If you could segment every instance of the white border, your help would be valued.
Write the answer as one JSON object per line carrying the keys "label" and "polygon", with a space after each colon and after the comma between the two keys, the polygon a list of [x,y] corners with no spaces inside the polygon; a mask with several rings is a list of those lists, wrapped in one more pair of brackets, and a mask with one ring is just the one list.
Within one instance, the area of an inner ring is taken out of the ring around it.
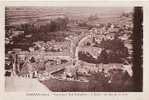
{"label": "white border", "polygon": [[[148,24],[149,20],[148,18],[149,16],[148,10],[149,12],[149,2],[133,1],[132,0],[128,1],[121,1],[121,2],[116,0],[116,1],[93,1],[70,1],[66,0],[64,1],[60,0],[59,2],[53,1],[49,2],[51,1],[44,0],[44,2],[42,1],[32,1],[26,0],[28,1],[22,1],[24,0],[18,1],[7,0],[5,1],[0,2],[0,44],[1,49],[0,50],[0,58],[1,56],[0,63],[1,61],[0,66],[0,95],[2,99],[0,100],[15,100],[19,99],[23,100],[30,99],[35,99],[39,100],[44,99],[84,99],[92,99],[97,100],[101,99],[106,100],[112,99],[113,100],[124,100],[128,99],[135,100],[147,100],[149,91],[149,86],[146,85],[149,83],[148,72],[149,67],[148,66],[147,60],[149,48],[149,38],[148,40],[149,34],[149,27],[148,29],[149,22]],[[69,93],[67,93],[67,96],[60,96],[61,94],[65,94],[66,92],[65,93],[59,92],[59,96],[52,96],[54,95],[46,96],[26,96],[26,94],[25,92],[17,93],[14,92],[8,93],[4,91],[4,71],[3,67],[4,63],[4,42],[5,32],[4,28],[5,18],[5,6],[55,6],[64,7],[62,6],[80,7],[84,6],[91,7],[128,7],[139,6],[143,6],[144,12],[144,23],[143,21],[144,28],[143,26],[144,32],[144,43],[143,47],[144,53],[144,63],[143,67],[144,73],[143,71],[144,76],[143,85],[144,85],[143,90],[145,92],[137,92],[139,93],[133,92],[114,93],[107,93],[101,92],[97,94],[101,94],[100,96],[98,95],[91,96],[91,93],[89,92],[83,93],[89,95],[81,96],[68,96]],[[106,94],[107,94],[107,96],[103,95]]]}

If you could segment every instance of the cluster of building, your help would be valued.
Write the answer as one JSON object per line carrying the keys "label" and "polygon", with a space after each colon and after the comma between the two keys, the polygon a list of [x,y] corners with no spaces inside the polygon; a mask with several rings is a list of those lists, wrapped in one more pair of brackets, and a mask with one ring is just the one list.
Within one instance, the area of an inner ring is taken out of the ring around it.
{"label": "cluster of building", "polygon": [[39,51],[54,52],[64,52],[62,53],[66,52],[69,53],[70,49],[69,51],[70,47],[69,49],[70,45],[70,41],[58,42],[57,42],[54,40],[50,41],[46,41],[48,42],[41,41],[38,41],[33,43],[34,45],[34,46],[29,48],[29,50],[33,52],[35,51]]}
{"label": "cluster of building", "polygon": [[[71,27],[68,33],[70,32],[76,34],[69,34],[69,36],[64,40],[66,41],[58,42],[53,40],[45,42],[43,41],[39,41],[32,43],[35,45],[28,47],[29,51],[15,50],[9,51],[8,53],[11,57],[6,58],[6,64],[5,68],[11,66],[11,68],[6,68],[6,73],[11,73],[11,75],[16,75],[24,77],[28,77],[33,78],[33,77],[44,78],[48,77],[46,78],[52,77],[52,73],[54,73],[63,70],[62,76],[60,76],[65,78],[66,80],[68,76],[71,79],[78,80],[78,76],[80,75],[89,76],[94,73],[103,72],[103,68],[104,69],[104,73],[108,73],[108,71],[115,68],[122,69],[128,72],[131,77],[132,75],[132,69],[130,65],[130,64],[125,65],[121,64],[92,64],[81,61],[76,58],[72,54],[74,55],[76,51],[77,46],[79,46],[79,51],[83,51],[88,52],[95,58],[101,53],[102,49],[97,47],[92,46],[96,44],[94,43],[100,44],[102,40],[112,40],[116,38],[114,37],[117,37],[123,41],[124,41],[125,45],[128,49],[131,55],[132,51],[132,46],[130,37],[132,33],[133,26],[132,22],[130,22],[126,24],[113,24],[109,23],[105,24],[99,24],[90,29],[86,28]],[[12,37],[25,33],[22,31],[12,31],[8,33],[10,33],[15,32],[16,33],[10,36]],[[84,40],[81,45],[78,42],[82,40]],[[78,60],[74,64],[74,58]],[[6,38],[6,43],[10,40]],[[30,38],[30,35],[26,36]]]}
{"label": "cluster of building", "polygon": [[[131,37],[133,29],[133,25],[132,20],[131,22],[120,24],[112,24],[110,23],[106,24],[102,24],[101,28],[100,25],[98,27],[94,27],[88,31],[88,34],[91,34],[91,36],[85,40],[79,49],[79,51],[87,52],[92,55],[95,59],[99,56],[102,50],[102,48],[94,47],[95,43],[99,44],[104,40],[115,40],[113,39],[118,38],[124,42],[125,47],[129,48],[128,49],[129,54],[129,58],[133,57],[132,56],[132,49]],[[108,64],[98,64],[84,63],[82,64],[83,61],[80,61],[78,65],[78,72],[81,74],[85,75],[89,75],[90,73],[94,73],[101,72],[104,68],[104,73],[108,73],[110,69],[120,69],[128,72],[129,76],[132,76],[133,73],[132,68],[132,64],[127,62],[127,64],[120,63]]]}

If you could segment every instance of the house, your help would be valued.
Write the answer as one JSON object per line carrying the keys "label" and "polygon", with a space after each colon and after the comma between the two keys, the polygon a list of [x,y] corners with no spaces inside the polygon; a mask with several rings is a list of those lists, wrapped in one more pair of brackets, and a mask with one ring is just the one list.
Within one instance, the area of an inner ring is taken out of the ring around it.
{"label": "house", "polygon": [[104,38],[111,40],[113,40],[115,38],[115,34],[117,33],[110,33],[105,35],[107,36]]}
{"label": "house", "polygon": [[16,37],[20,35],[24,34],[24,31],[20,31],[16,30],[18,31],[15,30],[13,31],[12,32],[11,38],[12,37]]}

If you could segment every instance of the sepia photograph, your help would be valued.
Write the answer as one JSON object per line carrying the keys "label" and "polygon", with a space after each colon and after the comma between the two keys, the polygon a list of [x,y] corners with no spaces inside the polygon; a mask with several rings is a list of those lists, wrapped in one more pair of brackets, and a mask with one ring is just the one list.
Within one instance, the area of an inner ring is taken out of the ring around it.
{"label": "sepia photograph", "polygon": [[34,6],[6,6],[5,9],[5,64],[4,68],[5,72],[4,74],[5,80],[5,91],[8,92],[75,92],[143,92],[143,6],[121,7],[109,7],[111,6],[103,7],[72,7]]}

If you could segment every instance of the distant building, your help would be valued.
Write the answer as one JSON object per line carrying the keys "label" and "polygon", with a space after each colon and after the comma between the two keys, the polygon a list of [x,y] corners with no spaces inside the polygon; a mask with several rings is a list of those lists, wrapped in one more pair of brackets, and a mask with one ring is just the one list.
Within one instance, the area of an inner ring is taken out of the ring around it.
{"label": "distant building", "polygon": [[113,40],[115,38],[115,34],[117,33],[110,33],[106,35],[105,38],[111,40]]}
{"label": "distant building", "polygon": [[11,37],[14,37],[24,34],[24,31],[12,31],[12,33]]}

